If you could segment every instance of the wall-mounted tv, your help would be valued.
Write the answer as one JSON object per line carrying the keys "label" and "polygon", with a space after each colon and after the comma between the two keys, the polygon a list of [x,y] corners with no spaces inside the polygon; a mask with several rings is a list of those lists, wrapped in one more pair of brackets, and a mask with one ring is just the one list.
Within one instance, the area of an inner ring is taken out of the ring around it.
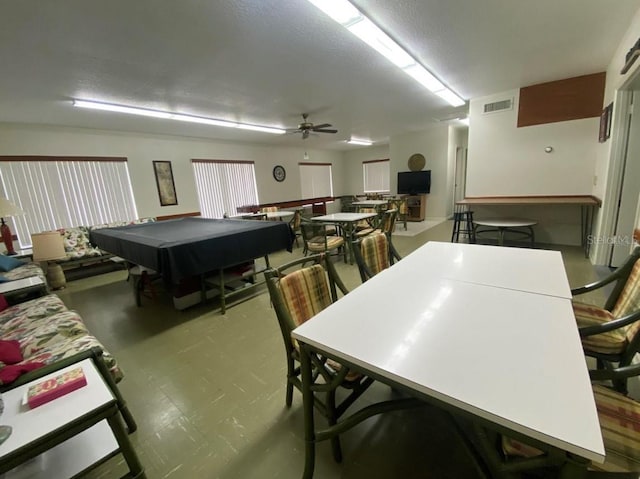
{"label": "wall-mounted tv", "polygon": [[407,194],[411,195],[426,194],[430,194],[431,176],[431,170],[421,171],[398,172],[397,189],[397,194]]}

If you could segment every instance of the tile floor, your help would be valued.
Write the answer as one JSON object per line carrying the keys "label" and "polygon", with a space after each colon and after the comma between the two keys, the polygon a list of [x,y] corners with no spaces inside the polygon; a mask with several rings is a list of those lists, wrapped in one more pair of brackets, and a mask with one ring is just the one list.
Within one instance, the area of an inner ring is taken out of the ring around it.
{"label": "tile floor", "polygon": [[[126,374],[120,386],[140,427],[132,439],[149,478],[299,478],[303,470],[304,450],[300,393],[296,392],[292,409],[285,408],[285,370],[284,351],[274,311],[270,308],[267,291],[228,309],[226,315],[221,315],[212,303],[176,312],[167,296],[143,300],[143,307],[137,308],[125,272],[119,271],[70,282],[59,294],[68,306],[79,311],[90,329],[117,358]],[[327,443],[320,444],[315,478],[473,478],[482,476],[460,438],[450,426],[447,415],[433,408],[393,413],[372,418],[342,436],[344,463],[334,463]],[[562,247],[571,286],[577,286],[596,279],[595,272],[578,247]],[[396,237],[393,243],[404,256],[428,240],[449,241],[452,222],[447,221],[415,237]],[[127,468],[117,456],[91,472],[89,478],[121,477]],[[337,263],[342,278],[352,289],[360,283],[356,267]],[[388,387],[377,384],[360,400],[378,400],[393,394]],[[301,254],[301,248],[294,248],[294,254],[284,252],[271,256],[272,264],[279,265]]]}

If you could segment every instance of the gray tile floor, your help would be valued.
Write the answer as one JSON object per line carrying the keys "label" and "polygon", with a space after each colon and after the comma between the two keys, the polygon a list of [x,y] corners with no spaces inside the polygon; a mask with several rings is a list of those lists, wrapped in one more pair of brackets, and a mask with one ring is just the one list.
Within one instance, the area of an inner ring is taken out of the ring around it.
{"label": "gray tile floor", "polygon": [[[168,297],[160,294],[154,300],[143,298],[143,308],[136,307],[130,283],[126,282],[126,272],[119,271],[70,282],[59,294],[68,306],[79,311],[90,329],[117,358],[126,374],[120,386],[140,427],[132,439],[149,478],[296,478],[301,476],[304,464],[301,397],[296,391],[292,408],[285,408],[285,370],[284,351],[274,312],[270,307],[266,291],[229,309],[224,316],[218,312],[215,301],[180,312],[174,309]],[[474,478],[482,475],[444,413],[432,407],[393,413],[372,418],[342,436],[344,463],[334,464],[328,444],[320,444],[315,478]],[[578,247],[561,247],[572,287],[595,280],[595,272]],[[404,256],[428,240],[449,241],[452,222],[446,222],[414,237],[395,237],[394,244]],[[91,472],[88,477],[121,477],[127,468],[117,456]],[[351,289],[360,283],[356,267],[337,262],[340,275]],[[373,401],[389,397],[393,394],[387,386],[377,384],[360,400]],[[301,248],[295,248],[293,253],[278,253],[271,257],[272,264],[279,265],[301,255]]]}

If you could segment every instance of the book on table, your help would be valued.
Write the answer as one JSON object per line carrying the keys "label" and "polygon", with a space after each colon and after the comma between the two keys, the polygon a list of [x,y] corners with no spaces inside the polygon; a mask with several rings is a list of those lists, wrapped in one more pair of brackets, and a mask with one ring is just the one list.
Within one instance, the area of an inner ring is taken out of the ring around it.
{"label": "book on table", "polygon": [[59,397],[85,386],[87,383],[82,367],[76,367],[58,375],[31,385],[27,390],[26,395],[26,401],[30,409],[32,409],[51,401]]}

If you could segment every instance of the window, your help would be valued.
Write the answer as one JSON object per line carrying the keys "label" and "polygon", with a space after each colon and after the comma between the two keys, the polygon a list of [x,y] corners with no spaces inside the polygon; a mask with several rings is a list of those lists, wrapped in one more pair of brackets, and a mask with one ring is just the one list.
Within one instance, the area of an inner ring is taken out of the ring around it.
{"label": "window", "polygon": [[54,230],[62,227],[87,226],[122,220],[132,220],[138,218],[128,170],[126,158],[66,157],[21,157],[0,157],[0,171],[3,193],[24,211],[24,215],[13,217],[16,234],[21,248],[31,247],[31,233]]}
{"label": "window", "polygon": [[379,160],[363,161],[364,191],[366,193],[390,192],[390,163],[389,159],[380,159]]}
{"label": "window", "polygon": [[333,197],[333,192],[331,163],[299,163],[301,182],[301,191],[303,199],[329,197]]}
{"label": "window", "polygon": [[238,161],[193,159],[192,161],[202,217],[211,218],[222,218],[225,213],[231,216],[237,213],[237,207],[249,205],[258,205],[258,199],[254,162],[250,161]]}

